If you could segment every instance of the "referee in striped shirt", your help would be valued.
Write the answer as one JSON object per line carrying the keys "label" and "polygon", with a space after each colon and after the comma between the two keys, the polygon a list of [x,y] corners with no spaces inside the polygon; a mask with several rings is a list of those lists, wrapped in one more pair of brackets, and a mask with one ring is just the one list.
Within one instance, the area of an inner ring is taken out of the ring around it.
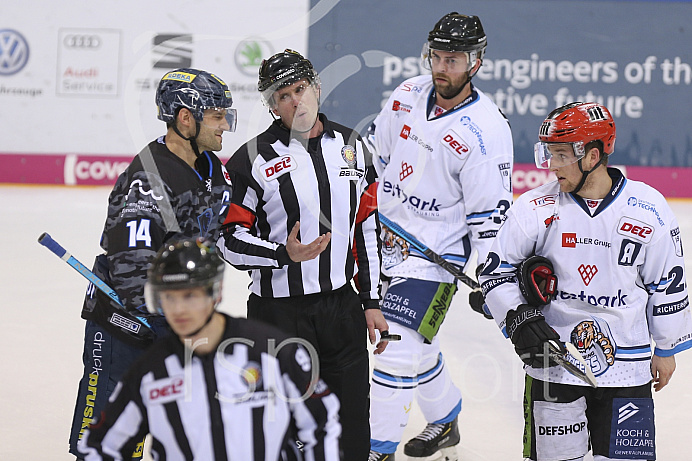
{"label": "referee in striped shirt", "polygon": [[186,239],[164,245],[150,264],[145,292],[147,309],[165,317],[174,334],[157,341],[132,367],[117,385],[105,409],[85,432],[77,447],[86,461],[129,460],[134,448],[146,434],[151,434],[153,459],[173,461],[278,461],[301,459],[293,440],[297,437],[303,442],[302,453],[306,459],[321,461],[340,459],[339,444],[338,399],[318,377],[316,354],[308,342],[304,345],[275,328],[257,321],[231,317],[215,310],[221,299],[225,263],[220,259],[213,243],[198,239]]}
{"label": "referee in striped shirt", "polygon": [[[340,399],[341,446],[345,460],[361,461],[368,458],[370,438],[369,423],[369,367],[366,334],[373,345],[376,340],[375,330],[386,331],[388,326],[379,308],[379,290],[381,251],[377,213],[375,173],[370,154],[356,131],[330,121],[319,110],[320,80],[310,61],[298,53],[287,49],[263,61],[260,68],[258,88],[263,101],[275,119],[268,129],[241,147],[227,163],[233,186],[231,204],[217,245],[225,259],[236,268],[249,271],[251,279],[247,316],[278,326],[290,335],[306,339],[316,348],[320,359],[320,375]],[[380,340],[373,353],[383,352],[388,341]],[[358,294],[353,289],[351,279],[355,282]]]}

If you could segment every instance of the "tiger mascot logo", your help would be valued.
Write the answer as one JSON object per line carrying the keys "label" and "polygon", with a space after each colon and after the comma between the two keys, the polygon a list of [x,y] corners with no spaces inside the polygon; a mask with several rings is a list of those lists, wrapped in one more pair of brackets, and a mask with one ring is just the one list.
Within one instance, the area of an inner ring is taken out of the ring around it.
{"label": "tiger mascot logo", "polygon": [[596,376],[604,373],[608,368],[614,364],[616,348],[613,342],[596,321],[590,320],[585,320],[575,326],[570,335],[570,340],[577,348],[591,366],[592,370]]}
{"label": "tiger mascot logo", "polygon": [[408,258],[410,250],[409,245],[404,239],[394,234],[390,229],[383,225],[382,230],[383,235],[382,240],[382,265],[386,268],[390,268],[402,262]]}

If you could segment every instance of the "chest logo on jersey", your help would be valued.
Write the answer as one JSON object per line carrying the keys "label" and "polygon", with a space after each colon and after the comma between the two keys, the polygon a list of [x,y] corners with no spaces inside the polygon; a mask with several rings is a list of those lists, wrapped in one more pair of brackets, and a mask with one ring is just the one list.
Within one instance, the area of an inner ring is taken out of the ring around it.
{"label": "chest logo on jersey", "polygon": [[546,206],[554,205],[556,201],[557,195],[548,195],[539,197],[530,201],[534,209]]}
{"label": "chest logo on jersey", "polygon": [[450,129],[445,134],[442,140],[442,144],[449,149],[452,153],[457,154],[463,159],[468,155],[470,151],[470,147],[464,141],[460,135],[454,131]]}
{"label": "chest logo on jersey", "polygon": [[357,157],[356,150],[350,145],[345,145],[341,150],[342,157],[347,164],[349,168],[354,169],[357,164]]}
{"label": "chest logo on jersey", "polygon": [[288,154],[274,159],[261,165],[259,168],[261,175],[265,181],[269,181],[274,180],[284,174],[294,170],[297,168],[297,164],[294,158]]}
{"label": "chest logo on jersey", "polygon": [[148,404],[163,404],[182,398],[185,394],[185,383],[182,376],[175,376],[154,381],[145,386],[145,397]]}
{"label": "chest logo on jersey", "polygon": [[601,319],[592,318],[591,320],[585,320],[576,325],[570,333],[570,342],[575,345],[590,367],[595,376],[599,376],[606,372],[609,367],[614,365],[616,349],[614,342],[611,338],[610,329],[607,323]]}
{"label": "chest logo on jersey", "polygon": [[629,217],[622,217],[619,222],[617,232],[622,235],[631,238],[647,243],[651,241],[654,233],[654,229],[645,223]]}
{"label": "chest logo on jersey", "polygon": [[433,148],[430,145],[413,133],[411,127],[405,124],[404,124],[401,132],[400,133],[400,137],[406,140],[411,140],[415,142],[421,146],[421,148],[428,150],[429,152],[433,152]]}
{"label": "chest logo on jersey", "polygon": [[392,111],[396,112],[399,111],[403,112],[410,113],[412,109],[412,105],[404,104],[397,100],[396,99],[393,103],[392,107]]}
{"label": "chest logo on jersey", "polygon": [[575,248],[579,245],[588,245],[601,246],[605,248],[610,248],[612,243],[601,240],[585,237],[577,237],[577,234],[572,232],[566,232],[562,234],[562,247],[567,248]]}

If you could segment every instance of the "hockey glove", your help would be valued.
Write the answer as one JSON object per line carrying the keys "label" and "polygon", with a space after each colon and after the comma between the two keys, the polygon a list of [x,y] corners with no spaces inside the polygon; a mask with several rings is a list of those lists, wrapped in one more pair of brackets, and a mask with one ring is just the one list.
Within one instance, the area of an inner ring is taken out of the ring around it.
{"label": "hockey glove", "polygon": [[479,313],[483,315],[487,319],[491,319],[493,318],[489,310],[484,298],[483,294],[481,290],[474,290],[469,293],[469,302],[470,306],[474,311]]}
{"label": "hockey glove", "polygon": [[[474,290],[469,293],[469,305],[474,311],[479,313],[483,315],[487,319],[491,319],[493,318],[485,301],[482,291],[480,289]],[[475,273],[477,281],[484,266],[483,264],[477,266]]]}
{"label": "hockey glove", "polygon": [[506,331],[514,346],[516,352],[525,364],[537,368],[543,368],[559,365],[546,355],[548,350],[548,341],[554,340],[560,345],[560,338],[556,331],[546,323],[543,313],[537,308],[523,303],[514,310],[510,310],[506,317]]}
{"label": "hockey glove", "polygon": [[529,304],[536,307],[548,304],[555,293],[557,288],[557,277],[554,273],[553,265],[547,258],[535,255],[528,258],[519,265],[517,272],[518,283],[522,294]]}
{"label": "hockey glove", "polygon": [[133,346],[147,347],[156,339],[156,335],[146,323],[145,319],[138,317],[127,311],[121,306],[114,301],[106,294],[97,288],[94,296],[96,304],[93,310],[92,316],[92,320],[102,327],[115,338]]}

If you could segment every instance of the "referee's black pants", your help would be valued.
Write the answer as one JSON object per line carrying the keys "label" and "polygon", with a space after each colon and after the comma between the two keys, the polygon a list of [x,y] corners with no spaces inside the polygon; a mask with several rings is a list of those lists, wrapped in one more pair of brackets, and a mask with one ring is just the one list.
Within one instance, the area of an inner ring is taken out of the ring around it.
{"label": "referee's black pants", "polygon": [[340,444],[344,461],[367,461],[370,444],[369,409],[369,366],[367,346],[367,326],[360,299],[349,284],[331,292],[284,298],[263,298],[251,293],[248,302],[248,318],[261,320],[280,328],[290,335],[306,339],[315,347],[319,356],[320,376],[340,399],[340,421],[342,428]]}

